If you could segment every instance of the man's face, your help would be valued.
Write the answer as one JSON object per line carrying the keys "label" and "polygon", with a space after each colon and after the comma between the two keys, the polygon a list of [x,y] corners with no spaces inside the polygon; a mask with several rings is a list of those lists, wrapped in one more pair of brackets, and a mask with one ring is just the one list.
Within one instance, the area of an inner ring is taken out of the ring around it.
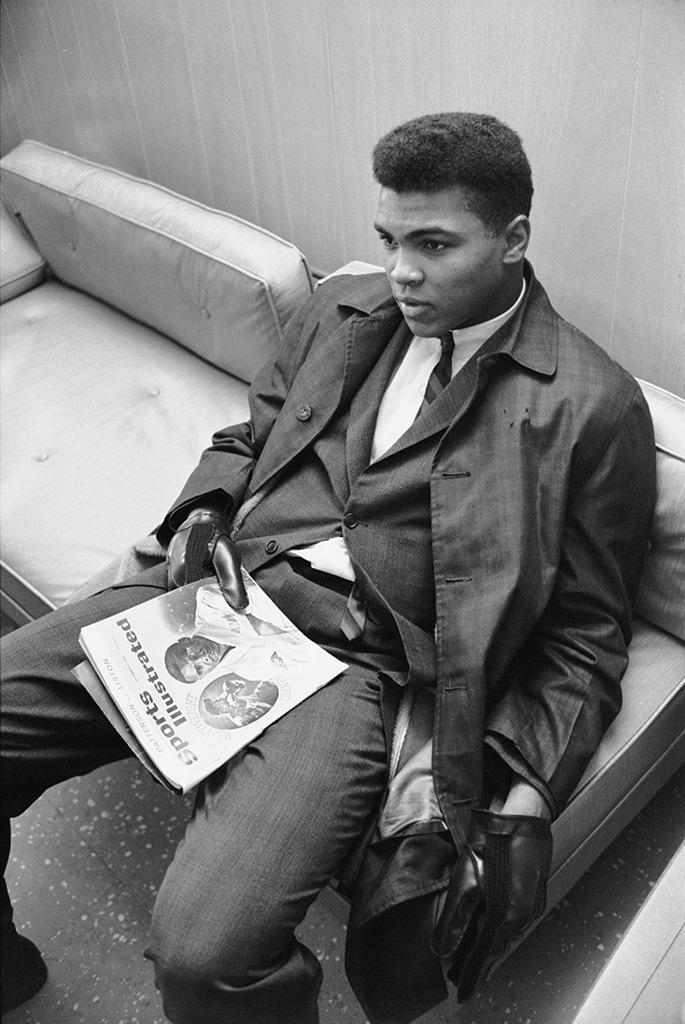
{"label": "man's face", "polygon": [[[510,260],[511,240],[506,229],[498,234],[491,232],[477,215],[467,209],[466,197],[461,188],[455,187],[434,193],[414,192],[398,192],[381,187],[375,226],[383,245],[385,269],[395,298],[409,327],[415,335],[423,337],[439,336],[453,329],[485,321],[505,311],[516,299],[520,288],[520,259]],[[512,274],[512,262],[519,264]]]}
{"label": "man's face", "polygon": [[185,653],[187,661],[182,668],[182,673],[186,682],[193,682],[207,673],[220,661],[227,647],[210,639],[198,635],[190,638],[185,642]]}

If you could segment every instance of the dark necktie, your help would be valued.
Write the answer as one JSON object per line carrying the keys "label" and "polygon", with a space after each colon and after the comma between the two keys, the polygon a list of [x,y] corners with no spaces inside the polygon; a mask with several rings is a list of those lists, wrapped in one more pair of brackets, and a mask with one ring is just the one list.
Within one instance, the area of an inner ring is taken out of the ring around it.
{"label": "dark necktie", "polygon": [[454,336],[450,333],[440,338],[441,348],[441,354],[437,363],[431,373],[427,383],[423,399],[417,415],[421,414],[435,399],[451,380],[452,372],[452,357],[454,349]]}

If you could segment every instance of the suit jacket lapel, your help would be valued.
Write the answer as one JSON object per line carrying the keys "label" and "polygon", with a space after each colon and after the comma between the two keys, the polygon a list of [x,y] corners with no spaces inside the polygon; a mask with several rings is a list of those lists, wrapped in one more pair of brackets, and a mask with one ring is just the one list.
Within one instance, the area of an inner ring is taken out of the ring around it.
{"label": "suit jacket lapel", "polygon": [[353,397],[350,410],[346,444],[347,471],[350,485],[354,483],[359,475],[369,464],[375,426],[380,403],[394,367],[401,359],[411,339],[411,333],[403,318],[367,378]]}
{"label": "suit jacket lapel", "polygon": [[278,427],[274,429],[257,463],[250,487],[252,493],[261,488],[277,473],[319,436],[339,409],[345,405],[361,386],[392,336],[397,324],[399,312],[396,308],[349,321],[333,331],[328,340],[314,350],[295,379],[280,413]]}

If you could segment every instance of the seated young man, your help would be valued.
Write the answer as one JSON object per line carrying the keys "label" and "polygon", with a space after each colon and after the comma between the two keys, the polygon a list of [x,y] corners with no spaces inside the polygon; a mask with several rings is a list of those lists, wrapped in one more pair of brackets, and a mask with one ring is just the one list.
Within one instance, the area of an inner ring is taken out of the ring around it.
{"label": "seated young man", "polygon": [[[302,306],[277,357],[260,372],[250,392],[250,421],[219,430],[158,531],[168,560],[125,583],[55,612],[7,636],[2,661],[4,817],[20,814],[46,787],[130,753],[70,672],[80,657],[79,628],[189,580],[214,573],[229,604],[244,607],[239,561],[298,627],[349,665],[341,675],[269,728],[229,767],[214,774],[198,791],[197,808],[157,897],[148,952],[169,1020],[181,1024],[315,1024],[322,965],[293,934],[320,889],[358,854],[347,953],[348,974],[371,1020],[406,1021],[445,995],[444,975],[466,1000],[510,943],[542,910],[551,852],[550,819],[560,812],[618,708],[631,615],[654,499],[654,447],[649,414],[637,384],[607,354],[555,312],[525,257],[530,235],[531,172],[518,135],[494,118],[464,112],[420,117],[389,132],[374,147],[374,172],[379,188],[376,222],[386,274],[331,278]],[[14,1005],[41,985],[45,972],[38,950],[15,931],[7,899],[3,911],[3,1000]],[[390,764],[393,732],[407,724],[404,752]]]}

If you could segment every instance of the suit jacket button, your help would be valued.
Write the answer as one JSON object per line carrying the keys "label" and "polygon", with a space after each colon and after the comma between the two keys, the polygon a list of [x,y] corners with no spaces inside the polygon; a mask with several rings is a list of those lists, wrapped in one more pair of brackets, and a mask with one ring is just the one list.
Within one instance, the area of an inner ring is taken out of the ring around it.
{"label": "suit jacket button", "polygon": [[265,549],[268,554],[274,554],[278,549],[279,545],[277,541],[272,539],[267,542],[265,546]]}
{"label": "suit jacket button", "polygon": [[349,529],[354,529],[358,525],[359,521],[356,515],[351,512],[346,512],[343,517],[343,522],[345,526]]}
{"label": "suit jacket button", "polygon": [[310,419],[312,415],[312,410],[310,405],[305,402],[301,402],[296,408],[295,414],[297,419],[304,422]]}

